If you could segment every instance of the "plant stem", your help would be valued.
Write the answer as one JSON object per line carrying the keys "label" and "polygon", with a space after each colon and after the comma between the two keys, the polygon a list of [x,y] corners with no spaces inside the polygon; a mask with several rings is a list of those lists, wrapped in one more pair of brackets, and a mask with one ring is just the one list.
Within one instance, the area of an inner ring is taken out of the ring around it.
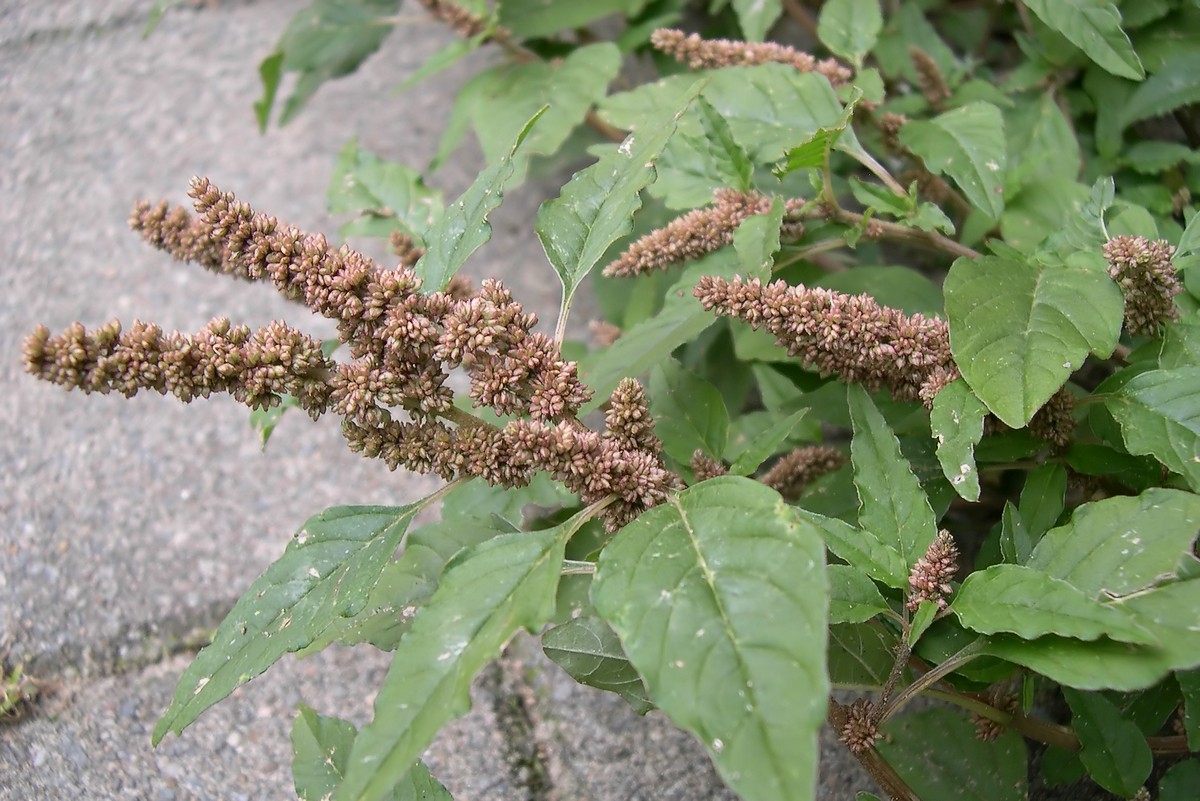
{"label": "plant stem", "polygon": [[[876,749],[872,747],[854,756],[873,779],[892,801],[921,801],[920,797],[910,788]],[[828,722],[835,731],[841,732],[847,724],[848,717],[845,706],[830,698],[827,716]]]}
{"label": "plant stem", "polygon": [[[872,223],[880,227],[884,236],[921,245],[930,248],[943,251],[951,255],[973,259],[980,259],[983,255],[974,249],[934,232],[911,228],[895,223],[872,218]],[[837,206],[831,206],[830,210],[833,218],[839,222],[852,226],[862,223],[863,215],[843,209]]]}
{"label": "plant stem", "polygon": [[900,197],[907,197],[907,192],[886,169],[872,156],[864,151],[849,154],[884,183],[891,192]]}
{"label": "plant stem", "polygon": [[884,722],[894,715],[921,692],[930,687],[942,678],[973,660],[984,647],[986,641],[981,638],[974,641],[917,679],[892,700],[884,705],[883,709],[877,716],[879,723]]}

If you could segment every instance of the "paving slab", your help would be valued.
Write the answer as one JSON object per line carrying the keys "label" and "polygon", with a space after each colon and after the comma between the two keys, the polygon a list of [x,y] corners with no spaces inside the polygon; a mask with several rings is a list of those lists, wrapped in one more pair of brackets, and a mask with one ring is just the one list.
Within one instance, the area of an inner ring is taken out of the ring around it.
{"label": "paving slab", "polygon": [[[334,420],[285,419],[264,453],[247,430],[247,410],[224,398],[184,406],[163,397],[86,397],[34,381],[20,370],[19,343],[33,326],[143,319],[194,331],[218,314],[256,326],[278,317],[302,324],[308,315],[265,287],[237,283],[175,262],[143,245],[125,227],[134,200],[164,197],[183,204],[189,177],[204,174],[257,207],[305,228],[335,236],[337,223],[321,211],[334,155],[351,136],[386,158],[419,165],[431,158],[455,93],[488,55],[482,54],[401,95],[391,90],[450,37],[415,14],[358,73],[321,90],[293,124],[259,135],[250,105],[259,93],[257,65],[303,0],[180,4],[149,39],[142,38],[148,0],[72,0],[55,4],[0,0],[0,286],[0,519],[0,655],[61,687],[27,722],[0,730],[0,799],[250,799],[291,797],[288,733],[300,697],[321,711],[362,721],[388,661],[383,653],[337,651],[298,663],[289,659],[218,706],[186,733],[151,751],[147,735],[189,657],[180,650],[201,639],[308,516],[337,503],[406,503],[432,490],[437,484],[358,457],[343,446]],[[553,665],[488,670],[475,688],[476,710],[441,736],[428,755],[433,771],[462,799],[652,798],[679,801],[725,798],[699,745],[658,718],[645,721],[620,708],[620,701],[571,686]],[[530,228],[542,187],[532,184],[510,195],[493,218],[496,239],[466,267],[475,277],[498,275],[551,324],[559,291]],[[471,146],[434,179],[452,197],[469,184],[481,165]],[[586,304],[574,313],[577,326],[588,318]],[[330,332],[317,321],[307,328],[317,336]],[[554,689],[539,701],[529,686]],[[566,697],[562,710],[545,701]]]}
{"label": "paving slab", "polygon": [[[301,699],[322,714],[338,716],[361,725],[369,718],[374,692],[387,670],[387,654],[332,648],[304,661],[288,658],[208,712],[179,736],[168,736],[155,750],[150,747],[150,732],[170,698],[178,675],[188,660],[179,656],[138,671],[62,687],[35,719],[0,734],[0,801],[59,799],[177,801],[274,801],[295,796],[291,775],[290,727]],[[531,798],[495,717],[504,702],[484,681],[473,690],[474,711],[444,729],[424,757],[431,770],[460,801],[526,801]]]}

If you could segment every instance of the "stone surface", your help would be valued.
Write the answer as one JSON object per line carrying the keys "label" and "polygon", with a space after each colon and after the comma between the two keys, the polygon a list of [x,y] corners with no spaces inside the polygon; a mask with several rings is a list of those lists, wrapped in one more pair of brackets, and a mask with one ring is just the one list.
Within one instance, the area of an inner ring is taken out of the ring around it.
{"label": "stone surface", "polygon": [[[19,343],[37,322],[58,330],[77,319],[92,327],[115,317],[194,331],[218,314],[257,326],[279,316],[303,325],[309,315],[263,286],[248,286],[177,263],[141,244],[125,227],[134,200],[165,197],[182,204],[190,176],[205,175],[259,208],[308,229],[336,236],[337,222],[321,212],[334,155],[351,136],[386,158],[421,166],[433,154],[453,96],[489,54],[480,54],[413,90],[395,95],[394,86],[450,38],[414,11],[359,73],[325,87],[291,126],[259,135],[250,105],[260,92],[256,67],[303,0],[181,2],[148,40],[141,37],[151,0],[73,0],[41,4],[0,0],[0,351],[0,661],[23,665],[58,688],[21,724],[0,729],[0,799],[253,799],[291,796],[289,729],[300,698],[323,712],[363,721],[388,659],[369,649],[282,663],[153,752],[148,733],[187,661],[186,645],[202,640],[256,574],[281,553],[291,533],[310,515],[337,503],[406,503],[436,488],[436,484],[358,457],[343,447],[335,420],[285,419],[264,453],[248,430],[246,409],[223,397],[185,407],[166,397],[86,397],[31,380],[20,369]],[[678,801],[725,798],[698,744],[659,718],[638,719],[614,699],[568,686],[556,669],[538,663],[531,672],[490,668],[476,684],[474,712],[445,731],[427,755],[432,769],[461,799],[651,798]],[[466,266],[470,275],[501,275],[519,297],[552,324],[559,290],[531,229],[542,187],[528,183],[493,216],[495,240]],[[470,145],[433,180],[452,197],[468,185],[481,164]],[[827,797],[846,798],[852,779]],[[329,328],[314,320],[310,332],[328,335]],[[588,319],[586,305],[575,312],[576,325]]]}

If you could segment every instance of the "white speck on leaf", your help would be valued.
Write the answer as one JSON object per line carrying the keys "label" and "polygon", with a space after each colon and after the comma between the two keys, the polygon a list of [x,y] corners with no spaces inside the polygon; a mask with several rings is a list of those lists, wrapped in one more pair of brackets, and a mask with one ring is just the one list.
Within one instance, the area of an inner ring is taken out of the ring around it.
{"label": "white speck on leaf", "polygon": [[618,148],[618,152],[625,157],[631,157],[633,142],[634,144],[634,136],[632,135],[627,136]]}

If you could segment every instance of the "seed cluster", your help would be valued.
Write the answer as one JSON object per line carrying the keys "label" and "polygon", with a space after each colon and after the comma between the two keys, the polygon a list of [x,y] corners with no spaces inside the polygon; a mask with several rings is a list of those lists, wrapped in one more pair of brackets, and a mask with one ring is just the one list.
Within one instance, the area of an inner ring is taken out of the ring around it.
{"label": "seed cluster", "polygon": [[1131,334],[1155,336],[1163,324],[1178,319],[1179,313],[1173,298],[1184,290],[1172,263],[1175,248],[1162,240],[1154,241],[1138,236],[1124,235],[1109,239],[1103,247],[1103,253],[1109,264],[1108,273],[1121,289],[1125,303],[1125,327]]}
{"label": "seed cluster", "polygon": [[[533,328],[537,322],[499,281],[487,281],[473,294],[461,280],[443,292],[422,293],[419,275],[405,263],[387,271],[354,249],[333,247],[320,235],[310,235],[254,210],[204,179],[194,179],[191,189],[196,215],[162,205],[140,204],[131,225],[149,242],[179,258],[247,280],[270,280],[282,294],[337,322],[339,339],[348,345],[350,361],[337,363],[322,354],[320,343],[279,321],[255,331],[219,318],[194,335],[163,331],[156,325],[138,322],[125,331],[115,322],[90,332],[77,322],[57,337],[41,326],[25,342],[26,369],[34,375],[69,388],[131,395],[146,388],[187,401],[222,391],[253,407],[267,407],[292,394],[314,418],[328,411],[343,417],[343,433],[353,450],[417,472],[434,472],[449,480],[468,475],[511,487],[526,485],[537,471],[548,471],[589,503],[616,498],[601,514],[612,531],[663,500],[681,481],[663,465],[644,393],[635,379],[622,382],[611,396],[604,433],[589,431],[575,416],[592,394],[579,380],[576,363],[563,359],[556,344]],[[523,418],[498,428],[457,408],[447,380],[456,369],[468,374],[472,405]]]}
{"label": "seed cluster", "polygon": [[791,47],[771,42],[750,42],[721,39],[706,40],[694,33],[689,35],[680,30],[663,28],[652,33],[651,42],[654,47],[692,69],[704,69],[777,63],[787,64],[802,72],[815,72],[826,77],[835,88],[847,84],[854,78],[852,72],[834,59],[818,60],[809,54]]}
{"label": "seed cluster", "polygon": [[945,609],[948,604],[945,598],[954,591],[950,583],[958,569],[957,561],[958,551],[955,543],[948,531],[942,530],[937,535],[923,556],[916,561],[910,571],[909,582],[910,589],[907,607],[910,611],[915,611],[922,601],[932,601],[941,609]]}
{"label": "seed cluster", "polygon": [[[604,275],[624,277],[641,275],[698,258],[731,244],[738,226],[750,216],[769,213],[774,199],[757,192],[743,192],[723,187],[715,191],[713,205],[693,210],[636,240],[614,261],[604,268]],[[789,221],[785,217],[780,236],[785,239],[796,239],[803,234],[803,222]],[[795,199],[785,202],[785,215],[799,211],[804,201]]]}
{"label": "seed cluster", "polygon": [[777,491],[787,500],[798,500],[807,485],[820,476],[840,469],[846,462],[846,456],[834,447],[826,445],[814,445],[794,449],[779,459],[760,479],[763,483]]}
{"label": "seed cluster", "polygon": [[951,355],[947,324],[939,318],[916,314],[909,316],[896,309],[882,306],[866,294],[854,296],[819,288],[791,286],[782,281],[765,284],[759,279],[702,277],[693,291],[704,308],[725,316],[736,317],[774,334],[778,344],[824,375],[836,374],[845,383],[860,383],[872,390],[888,388],[897,399],[931,402],[935,392],[958,375]]}

